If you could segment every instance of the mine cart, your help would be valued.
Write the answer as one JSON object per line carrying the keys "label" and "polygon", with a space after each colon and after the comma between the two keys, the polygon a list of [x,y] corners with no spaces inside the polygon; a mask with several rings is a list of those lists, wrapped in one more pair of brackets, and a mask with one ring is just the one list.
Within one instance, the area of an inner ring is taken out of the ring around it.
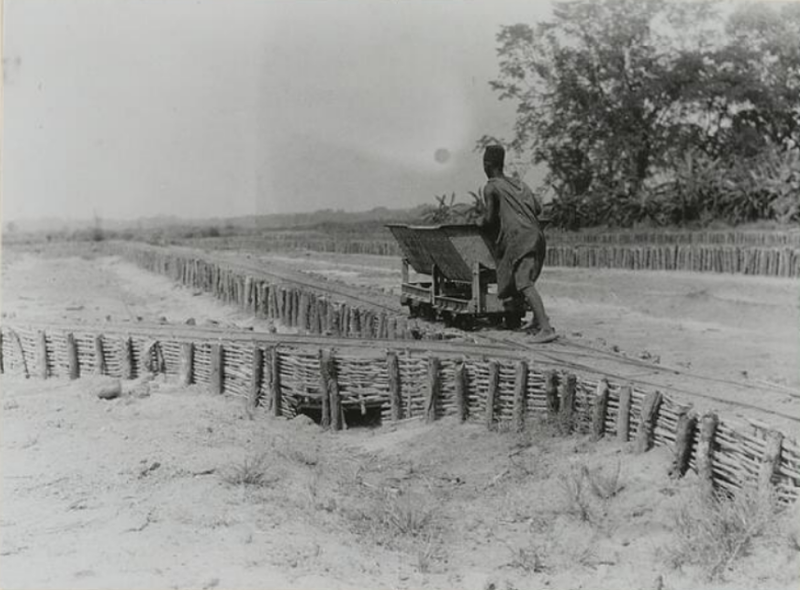
{"label": "mine cart", "polygon": [[[393,224],[387,225],[403,252],[402,271],[401,304],[408,306],[411,316],[432,320],[441,320],[449,325],[469,329],[482,317],[510,328],[518,327],[527,309],[523,300],[500,300],[497,295],[497,283],[495,265],[489,242],[476,225],[413,226]],[[410,281],[409,266],[419,276]]]}

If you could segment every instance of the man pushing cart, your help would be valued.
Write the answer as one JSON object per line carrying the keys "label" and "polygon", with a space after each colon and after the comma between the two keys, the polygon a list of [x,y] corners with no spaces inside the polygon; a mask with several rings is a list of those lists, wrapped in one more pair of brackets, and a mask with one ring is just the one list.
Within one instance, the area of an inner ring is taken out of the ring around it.
{"label": "man pushing cart", "polygon": [[545,237],[538,220],[543,208],[528,186],[520,180],[509,179],[503,173],[505,152],[501,146],[492,145],[486,148],[483,160],[484,170],[488,178],[484,191],[486,210],[478,225],[492,243],[492,253],[495,258],[498,294],[500,299],[524,298],[533,310],[533,319],[523,328],[533,333],[533,343],[553,342],[557,336],[549,321],[542,299],[535,286],[544,262],[546,251]]}

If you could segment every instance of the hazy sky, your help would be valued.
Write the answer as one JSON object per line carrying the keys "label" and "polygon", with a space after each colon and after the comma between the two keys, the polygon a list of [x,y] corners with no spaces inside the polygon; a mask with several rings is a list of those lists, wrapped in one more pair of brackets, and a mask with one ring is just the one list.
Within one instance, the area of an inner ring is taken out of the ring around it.
{"label": "hazy sky", "polygon": [[[168,215],[203,217],[306,211],[321,208],[367,209],[376,206],[401,207],[433,201],[433,195],[455,191],[464,197],[484,182],[479,155],[472,150],[481,134],[507,135],[514,120],[513,104],[499,102],[487,84],[497,74],[496,35],[501,24],[533,22],[548,15],[549,4],[537,1],[451,0],[3,0],[4,120],[2,155],[2,209],[4,221],[36,217],[89,218],[95,211],[104,218]],[[434,158],[437,148],[450,152],[445,164]]]}

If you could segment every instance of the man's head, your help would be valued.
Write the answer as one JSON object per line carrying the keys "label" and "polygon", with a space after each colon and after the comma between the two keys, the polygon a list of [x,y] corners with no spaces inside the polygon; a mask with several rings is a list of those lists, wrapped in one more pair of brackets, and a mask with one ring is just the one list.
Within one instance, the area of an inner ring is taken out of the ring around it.
{"label": "man's head", "polygon": [[491,178],[501,176],[503,172],[505,151],[503,147],[498,145],[488,145],[485,150],[483,159],[484,169],[487,177]]}

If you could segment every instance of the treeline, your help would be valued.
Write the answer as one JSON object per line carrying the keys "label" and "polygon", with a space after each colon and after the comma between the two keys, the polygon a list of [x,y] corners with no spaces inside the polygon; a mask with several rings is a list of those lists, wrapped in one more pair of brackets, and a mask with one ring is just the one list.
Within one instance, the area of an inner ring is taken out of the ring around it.
{"label": "treeline", "polygon": [[[542,191],[553,197],[548,212],[552,225],[568,229],[598,226],[705,226],[715,220],[736,224],[766,219],[785,224],[800,222],[800,3],[752,3],[732,5],[714,1],[674,2],[666,0],[571,0],[554,4],[552,19],[532,25],[519,24],[502,27],[498,36],[499,78],[491,84],[501,99],[516,102],[517,115],[512,138],[502,141],[515,158],[546,165],[549,171]],[[479,145],[499,140],[485,135]]]}

